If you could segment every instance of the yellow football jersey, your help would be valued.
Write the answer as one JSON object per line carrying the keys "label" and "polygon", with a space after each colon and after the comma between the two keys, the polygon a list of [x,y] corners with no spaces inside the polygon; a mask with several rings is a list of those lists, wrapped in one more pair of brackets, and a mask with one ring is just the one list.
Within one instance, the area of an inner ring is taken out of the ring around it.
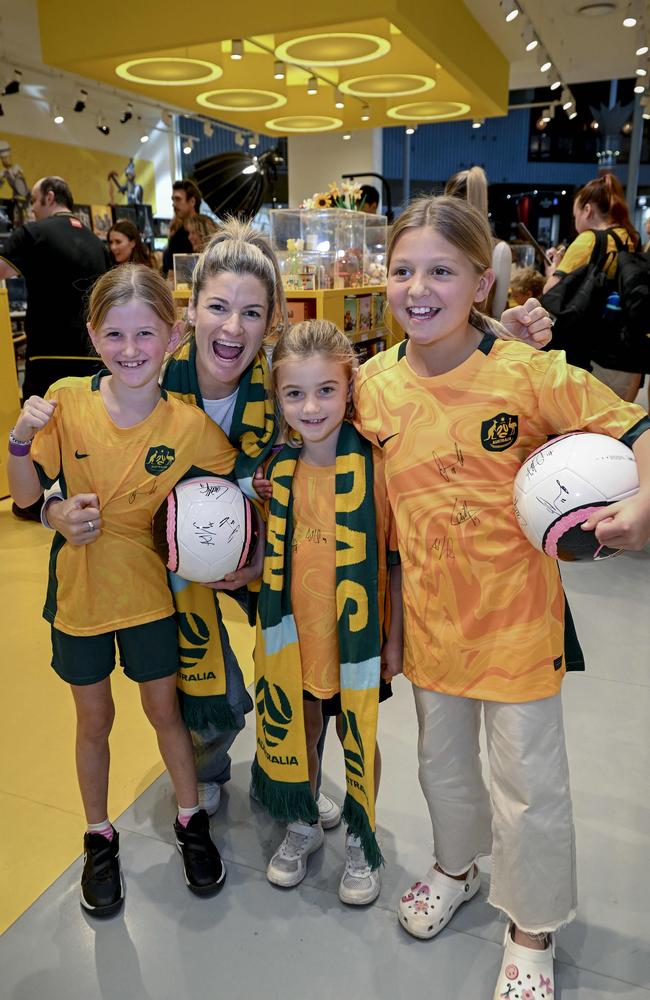
{"label": "yellow football jersey", "polygon": [[162,391],[160,402],[146,419],[130,428],[119,428],[107,413],[99,388],[102,373],[91,378],[66,378],[50,387],[46,397],[58,401],[52,420],[35,437],[31,453],[44,488],[58,479],[67,498],[80,493],[94,493],[98,496],[103,524],[99,538],[85,546],[70,546],[58,533],[53,540],[44,617],[60,630],[71,635],[93,635],[155,621],[175,613],[163,562],[153,549],[152,517],[175,484],[189,473],[226,475],[232,471],[237,453],[220,429],[199,408],[187,405]]}
{"label": "yellow football jersey", "polygon": [[364,435],[383,450],[389,500],[395,517],[403,578],[405,648],[404,673],[418,686],[448,694],[508,702],[528,701],[555,695],[564,673],[564,599],[557,563],[531,547],[517,526],[512,499],[514,477],[524,459],[550,436],[578,430],[607,433],[630,444],[650,426],[645,410],[622,402],[614,393],[583,370],[566,365],[563,352],[542,353],[518,342],[499,341],[487,333],[471,356],[457,368],[439,376],[421,377],[409,366],[405,342],[371,359],[359,372],[355,393],[359,426]]}

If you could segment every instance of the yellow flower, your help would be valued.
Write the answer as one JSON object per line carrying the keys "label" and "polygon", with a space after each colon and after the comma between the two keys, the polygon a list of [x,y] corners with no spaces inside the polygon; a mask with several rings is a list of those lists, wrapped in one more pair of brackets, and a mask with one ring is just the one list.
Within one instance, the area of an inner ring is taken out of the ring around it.
{"label": "yellow flower", "polygon": [[330,194],[326,193],[322,193],[315,196],[315,207],[322,209],[331,207],[332,201]]}

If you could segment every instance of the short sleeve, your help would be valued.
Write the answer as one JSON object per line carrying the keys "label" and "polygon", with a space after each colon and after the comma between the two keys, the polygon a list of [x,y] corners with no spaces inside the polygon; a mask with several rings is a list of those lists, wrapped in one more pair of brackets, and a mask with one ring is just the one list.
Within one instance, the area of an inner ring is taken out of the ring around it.
{"label": "short sleeve", "polygon": [[595,244],[595,234],[591,231],[585,231],[577,236],[577,237],[568,247],[561,261],[560,267],[555,270],[554,274],[560,276],[568,274],[588,263]]}
{"label": "short sleeve", "polygon": [[24,277],[29,268],[31,251],[33,246],[33,241],[27,229],[23,226],[15,230],[9,237],[4,247],[4,251],[1,257]]}
{"label": "short sleeve", "polygon": [[233,471],[238,452],[230,443],[223,431],[202,411],[196,410],[203,420],[203,429],[199,438],[194,458],[193,465],[206,471],[218,475],[230,475]]}
{"label": "short sleeve", "polygon": [[56,399],[57,405],[53,417],[46,426],[35,435],[30,454],[33,461],[42,487],[46,490],[60,478],[62,470],[61,453],[61,445],[64,416],[64,408],[60,395],[50,389],[46,394],[45,399]]}

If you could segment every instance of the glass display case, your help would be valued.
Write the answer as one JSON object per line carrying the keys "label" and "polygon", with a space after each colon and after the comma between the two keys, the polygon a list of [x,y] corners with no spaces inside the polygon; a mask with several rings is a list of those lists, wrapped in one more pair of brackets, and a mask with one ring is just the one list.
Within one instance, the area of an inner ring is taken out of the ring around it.
{"label": "glass display case", "polygon": [[193,272],[200,254],[173,254],[174,290],[188,290],[191,288]]}
{"label": "glass display case", "polygon": [[383,284],[385,280],[385,255],[387,232],[387,224],[385,216],[371,216],[366,213],[341,209],[279,209],[270,211],[270,232],[272,245],[279,261],[285,287],[289,291],[305,291],[362,287],[369,284]]}

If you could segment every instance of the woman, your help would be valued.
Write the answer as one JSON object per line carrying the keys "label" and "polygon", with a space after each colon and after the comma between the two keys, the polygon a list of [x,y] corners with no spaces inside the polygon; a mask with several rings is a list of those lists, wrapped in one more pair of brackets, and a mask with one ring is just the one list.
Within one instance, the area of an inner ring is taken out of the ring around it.
{"label": "woman", "polygon": [[[558,284],[565,276],[588,263],[595,244],[595,231],[612,229],[625,246],[635,250],[639,242],[639,236],[632,224],[621,184],[613,174],[605,174],[587,183],[576,195],[573,207],[574,224],[578,235],[565,251],[562,247],[547,251],[552,263],[546,267],[547,280],[543,292],[547,292]],[[592,361],[593,374],[617,393],[625,401],[631,402],[635,400],[643,375],[603,368]],[[617,249],[613,238],[609,235],[607,249],[613,255],[606,269],[608,276],[613,277],[616,272]]]}
{"label": "woman", "polygon": [[[449,178],[445,187],[444,194],[449,196],[462,198],[479,211],[488,220],[488,181],[484,170],[478,166],[474,166],[469,169],[461,171]],[[497,320],[506,308],[511,274],[512,256],[510,248],[504,241],[494,241],[492,260],[492,269],[495,274],[495,281],[488,296],[485,312]]]}
{"label": "woman", "polygon": [[185,226],[192,248],[195,253],[201,253],[211,238],[217,231],[217,226],[209,216],[202,214],[197,214],[186,220]]}
{"label": "woman", "polygon": [[[219,230],[200,256],[194,271],[189,313],[189,336],[170,360],[163,378],[163,387],[205,410],[241,452],[236,472],[241,484],[245,485],[276,437],[270,375],[263,344],[270,339],[276,322],[286,324],[286,303],[277,261],[266,240],[249,225],[232,220]],[[183,681],[183,672],[196,679],[198,671],[179,671],[184,714],[192,731],[202,805],[211,815],[218,808],[221,785],[231,777],[228,751],[238,731],[244,727],[244,714],[252,707],[218,607],[209,590],[199,585],[186,586],[173,579],[171,583],[181,627],[181,651],[195,667],[200,660],[202,674],[215,674],[215,689],[201,690],[206,686],[197,680]],[[87,522],[92,521],[101,530],[101,513],[97,496],[84,493],[47,506],[47,522],[73,546],[91,543],[100,532],[87,533]],[[532,299],[525,305],[508,310],[502,318],[505,336],[528,340],[540,347],[550,339],[551,322],[547,312]],[[260,578],[263,546],[259,545],[260,560],[214,588],[232,591]],[[318,803],[324,827],[337,825],[341,809],[321,793]],[[200,635],[208,615],[215,625],[208,642]],[[194,626],[198,615],[202,624],[198,633]]]}
{"label": "woman", "polygon": [[116,221],[108,232],[107,238],[112,260],[115,265],[126,263],[143,264],[154,269],[156,265],[148,248],[142,241],[140,233],[135,224],[128,219],[123,218]]}

